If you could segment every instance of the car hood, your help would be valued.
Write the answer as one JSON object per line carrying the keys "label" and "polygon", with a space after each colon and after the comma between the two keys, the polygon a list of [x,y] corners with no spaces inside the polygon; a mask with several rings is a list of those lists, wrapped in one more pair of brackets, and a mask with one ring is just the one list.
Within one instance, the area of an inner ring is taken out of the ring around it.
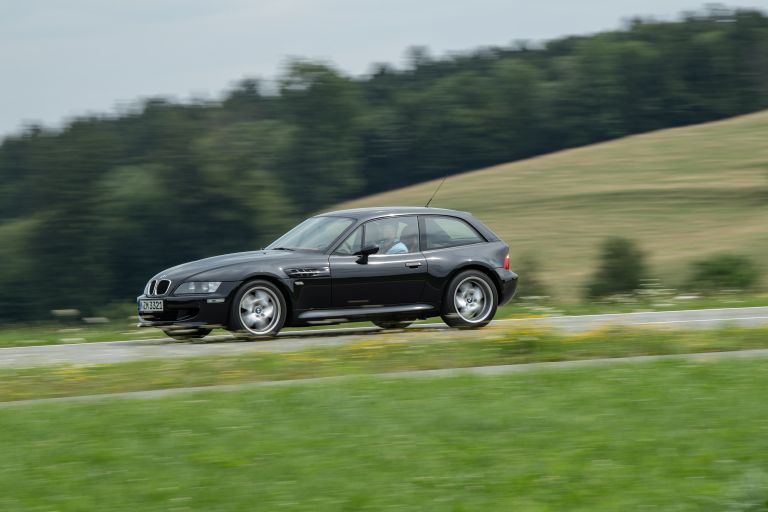
{"label": "car hood", "polygon": [[288,251],[266,250],[260,250],[220,255],[185,263],[169,268],[157,274],[153,279],[169,279],[173,281],[187,280],[197,275],[231,267],[243,266],[248,267],[254,264],[266,264],[272,262],[277,263],[276,267],[282,267],[281,262],[297,260],[297,253]]}

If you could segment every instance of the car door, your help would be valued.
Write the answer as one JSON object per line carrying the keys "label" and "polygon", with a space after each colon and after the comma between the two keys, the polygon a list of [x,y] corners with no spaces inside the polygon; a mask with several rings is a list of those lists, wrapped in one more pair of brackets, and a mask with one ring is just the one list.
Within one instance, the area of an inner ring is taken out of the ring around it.
{"label": "car door", "polygon": [[[399,216],[372,220],[359,227],[343,242],[330,257],[333,307],[338,308],[403,305],[416,303],[420,301],[427,274],[427,263],[419,248],[418,220],[416,216]],[[379,252],[363,258],[359,254],[362,248],[374,244],[379,246]]]}

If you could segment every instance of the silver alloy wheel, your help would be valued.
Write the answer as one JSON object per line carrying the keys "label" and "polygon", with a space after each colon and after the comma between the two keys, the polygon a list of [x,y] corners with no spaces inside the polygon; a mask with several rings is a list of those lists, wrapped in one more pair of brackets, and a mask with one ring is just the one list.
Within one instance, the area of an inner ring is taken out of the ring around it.
{"label": "silver alloy wheel", "polygon": [[467,277],[459,283],[454,294],[454,304],[457,314],[465,321],[469,323],[479,323],[486,319],[493,307],[493,294],[487,282],[477,277]]}
{"label": "silver alloy wheel", "polygon": [[271,289],[263,286],[254,286],[247,291],[242,297],[240,301],[239,310],[240,319],[243,326],[251,333],[257,335],[262,335],[269,334],[273,329],[279,320],[281,312],[279,299]]}

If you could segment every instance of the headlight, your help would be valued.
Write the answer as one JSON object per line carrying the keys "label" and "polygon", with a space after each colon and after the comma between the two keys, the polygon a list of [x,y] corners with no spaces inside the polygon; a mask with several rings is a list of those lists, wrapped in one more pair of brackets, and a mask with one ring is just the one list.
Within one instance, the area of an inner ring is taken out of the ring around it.
{"label": "headlight", "polygon": [[174,293],[175,295],[194,294],[199,294],[214,293],[218,289],[222,282],[188,282],[180,285]]}

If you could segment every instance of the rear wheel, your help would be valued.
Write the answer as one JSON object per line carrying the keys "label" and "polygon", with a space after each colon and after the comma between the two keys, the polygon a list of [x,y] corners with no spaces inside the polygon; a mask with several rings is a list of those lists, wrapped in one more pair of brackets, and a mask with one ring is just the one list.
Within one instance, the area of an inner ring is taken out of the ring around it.
{"label": "rear wheel", "polygon": [[452,327],[463,329],[471,329],[483,327],[491,321],[495,314],[498,303],[498,293],[495,285],[487,275],[482,272],[474,270],[459,273],[451,282],[447,288],[443,303],[441,316],[445,323]]}
{"label": "rear wheel", "polygon": [[237,334],[249,338],[266,338],[276,336],[285,323],[287,314],[287,307],[285,299],[281,291],[271,282],[263,280],[254,280],[243,285],[232,301],[231,320],[230,328]]}
{"label": "rear wheel", "polygon": [[165,330],[163,331],[166,335],[176,340],[181,341],[187,341],[195,339],[199,339],[203,338],[211,333],[213,329],[199,328],[194,328],[190,329]]}
{"label": "rear wheel", "polygon": [[403,329],[409,326],[413,322],[409,320],[400,321],[394,320],[376,320],[371,323],[383,329]]}

